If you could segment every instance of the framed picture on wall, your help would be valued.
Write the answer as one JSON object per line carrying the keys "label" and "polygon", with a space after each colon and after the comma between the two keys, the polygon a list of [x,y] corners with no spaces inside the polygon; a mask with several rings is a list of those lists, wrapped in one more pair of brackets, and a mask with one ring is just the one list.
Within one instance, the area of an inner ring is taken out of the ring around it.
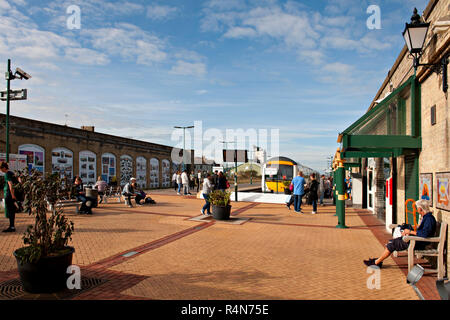
{"label": "framed picture on wall", "polygon": [[420,199],[428,200],[431,206],[433,207],[433,174],[431,173],[421,173],[419,179],[419,195]]}
{"label": "framed picture on wall", "polygon": [[447,172],[443,173],[436,173],[436,187],[437,199],[436,208],[448,211],[450,211],[450,172]]}

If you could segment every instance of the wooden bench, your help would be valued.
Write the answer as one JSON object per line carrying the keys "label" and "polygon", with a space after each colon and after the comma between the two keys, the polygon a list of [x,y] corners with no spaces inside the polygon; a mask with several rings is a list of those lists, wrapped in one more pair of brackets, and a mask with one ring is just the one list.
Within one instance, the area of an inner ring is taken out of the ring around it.
{"label": "wooden bench", "polygon": [[[124,199],[125,206],[126,205],[131,205],[131,203],[128,203],[128,197],[122,194],[121,195],[120,199],[122,196]],[[135,199],[135,197],[133,194],[131,197],[130,195],[130,200]],[[119,202],[121,203],[121,199]]]}
{"label": "wooden bench", "polygon": [[[438,221],[436,227],[436,232],[434,237],[426,238],[411,235],[402,237],[405,242],[410,242],[410,244],[407,251],[408,255],[408,273],[413,268],[414,264],[414,255],[419,259],[428,256],[437,257],[437,269],[425,269],[425,273],[437,273],[438,279],[443,279],[446,272],[444,265],[444,261],[446,250],[447,228],[448,224],[445,222],[440,223]],[[433,244],[432,248],[426,248],[423,250],[414,250],[417,241],[429,242]],[[393,229],[399,225],[394,224],[389,226]],[[394,256],[398,256],[398,252],[394,252]]]}
{"label": "wooden bench", "polygon": [[122,195],[121,196],[122,191],[121,187],[112,187],[112,186],[105,190],[103,197],[102,195],[102,200],[104,203],[108,203],[108,199],[112,198],[116,198],[118,199],[117,202],[121,203],[121,199]]}
{"label": "wooden bench", "polygon": [[[77,200],[61,200],[63,201],[58,201],[55,205],[55,206],[60,208],[69,207],[75,207],[76,209],[76,213],[79,213],[79,209],[82,204],[83,203]],[[49,206],[50,211],[54,211],[54,209],[52,205],[50,203]]]}

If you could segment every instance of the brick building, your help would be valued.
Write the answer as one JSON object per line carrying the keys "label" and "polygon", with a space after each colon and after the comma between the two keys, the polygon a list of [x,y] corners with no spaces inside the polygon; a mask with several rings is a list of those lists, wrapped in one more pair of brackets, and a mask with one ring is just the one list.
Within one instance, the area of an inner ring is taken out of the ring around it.
{"label": "brick building", "polygon": [[[422,15],[422,19],[430,24],[420,63],[425,64],[436,64],[435,68],[419,66],[415,72],[412,59],[405,45],[373,100],[366,114],[339,135],[340,148],[341,154],[354,168],[347,167],[353,178],[354,205],[372,210],[377,217],[385,221],[386,225],[408,221],[411,225],[414,219],[411,213],[407,214],[405,209],[413,210],[407,200],[428,199],[432,206],[434,214],[438,221],[450,222],[450,115],[449,94],[446,88],[450,47],[450,0],[431,0]],[[403,30],[399,30],[400,37]]]}
{"label": "brick building", "polygon": [[[128,182],[130,177],[136,177],[139,185],[145,188],[170,188],[172,173],[180,167],[171,160],[172,147],[95,132],[93,127],[84,127],[80,129],[18,117],[10,116],[10,152],[14,154],[27,154],[27,165],[43,172],[58,172],[71,178],[79,174],[85,184],[95,183],[100,174],[106,182],[116,179],[119,185],[123,185]],[[0,128],[0,153],[5,152],[5,127],[3,124]],[[0,123],[5,124],[5,114],[0,114]]]}

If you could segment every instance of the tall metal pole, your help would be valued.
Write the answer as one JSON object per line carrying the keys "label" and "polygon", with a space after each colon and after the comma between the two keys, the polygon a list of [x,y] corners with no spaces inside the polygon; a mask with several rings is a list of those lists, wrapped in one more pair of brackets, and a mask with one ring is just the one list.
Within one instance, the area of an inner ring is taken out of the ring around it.
{"label": "tall metal pole", "polygon": [[9,162],[9,154],[10,150],[9,143],[9,123],[10,103],[10,87],[11,67],[11,61],[12,60],[8,59],[7,72],[7,88],[6,109],[6,162]]}

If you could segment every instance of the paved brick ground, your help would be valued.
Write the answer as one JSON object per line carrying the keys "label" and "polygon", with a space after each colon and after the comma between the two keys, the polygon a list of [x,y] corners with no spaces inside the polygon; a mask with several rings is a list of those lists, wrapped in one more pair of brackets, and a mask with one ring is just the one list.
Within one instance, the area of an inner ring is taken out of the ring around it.
{"label": "paved brick ground", "polygon": [[[346,221],[350,229],[346,230],[336,229],[337,219],[334,215],[334,207],[319,207],[319,215],[297,214],[281,205],[241,203],[233,203],[233,213],[239,217],[250,218],[249,222],[239,225],[209,222],[189,221],[188,219],[199,215],[203,201],[189,197],[175,196],[170,193],[153,195],[158,205],[133,208],[126,208],[123,204],[111,202],[96,209],[93,216],[79,216],[69,209],[66,214],[76,223],[73,244],[75,248],[74,263],[81,267],[83,276],[108,280],[103,284],[79,295],[75,299],[405,299],[417,299],[415,292],[406,283],[405,268],[406,258],[387,259],[381,271],[381,290],[368,290],[367,285],[368,274],[362,260],[370,256],[376,256],[382,252],[384,243],[390,237],[378,220],[364,211],[348,209]],[[21,246],[21,234],[32,220],[26,214],[19,214],[17,221],[18,234],[0,234],[0,282],[17,277],[16,263],[11,253]],[[427,298],[437,299],[433,277],[424,277],[421,289]],[[0,228],[6,227],[6,219],[0,219]],[[122,255],[132,251],[137,253],[129,257]],[[306,206],[303,211],[310,212],[311,208]]]}

